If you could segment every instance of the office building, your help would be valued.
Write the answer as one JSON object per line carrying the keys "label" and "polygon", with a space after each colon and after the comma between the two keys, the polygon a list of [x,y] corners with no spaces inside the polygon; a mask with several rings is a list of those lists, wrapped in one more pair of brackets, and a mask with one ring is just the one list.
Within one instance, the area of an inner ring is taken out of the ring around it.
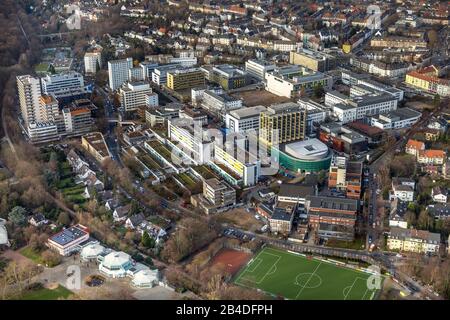
{"label": "office building", "polygon": [[205,85],[205,78],[203,73],[200,69],[196,68],[190,68],[188,69],[181,69],[171,70],[167,72],[167,87],[172,90],[177,91],[196,87]]}
{"label": "office building", "polygon": [[379,114],[375,116],[370,118],[370,122],[371,126],[374,126],[384,130],[391,129],[397,129],[408,128],[414,125],[421,117],[421,113],[412,109],[406,107],[391,111],[385,114]]}
{"label": "office building", "polygon": [[274,70],[266,73],[266,90],[276,95],[291,98],[299,97],[305,94],[305,95],[313,93],[315,88],[322,87],[325,89],[331,89],[333,80],[332,77],[319,72],[316,72],[310,69],[296,65],[287,65],[289,66],[278,67]]}
{"label": "office building", "polygon": [[261,81],[265,81],[265,74],[270,71],[272,71],[277,67],[274,63],[264,60],[249,59],[245,64],[245,71],[251,76],[252,76]]}
{"label": "office building", "polygon": [[279,144],[292,141],[304,139],[306,130],[306,110],[295,103],[287,102],[288,103],[275,104],[268,107],[266,111],[260,113],[260,140],[265,144],[270,145],[273,143],[279,143]]}
{"label": "office building", "polygon": [[161,86],[163,85],[167,85],[167,72],[175,70],[180,68],[180,65],[176,64],[165,64],[167,65],[156,66],[151,74],[151,78],[152,82],[156,84]]}
{"label": "office building", "polygon": [[315,51],[306,49],[302,49],[297,52],[293,51],[290,52],[290,64],[299,65],[306,67],[314,71],[324,72],[332,70],[336,68],[336,60],[333,56],[323,52]]}
{"label": "office building", "polygon": [[[238,185],[249,186],[257,184],[261,171],[261,163],[255,155],[253,155],[239,147],[232,146],[226,149],[216,144],[214,147],[214,161],[208,164],[226,181],[232,185]],[[228,149],[232,149],[231,153]]]}
{"label": "office building", "polygon": [[126,112],[136,110],[140,107],[146,106],[147,100],[148,95],[152,94],[152,90],[150,87],[149,83],[141,81],[142,82],[128,82],[123,85],[119,90],[119,94],[121,103],[121,107],[123,107]]}
{"label": "office building", "polygon": [[207,201],[209,201],[212,205],[224,207],[234,205],[236,202],[236,191],[231,187],[227,185],[224,181],[220,181],[216,178],[212,178],[210,179],[204,180],[203,185],[203,195]]}
{"label": "office building", "polygon": [[47,95],[53,94],[56,98],[60,101],[67,98],[81,98],[85,93],[84,83],[84,79],[82,75],[77,72],[72,71],[64,73],[50,75],[50,74],[41,79],[42,87],[42,92]]}
{"label": "office building", "polygon": [[125,58],[127,59],[113,60],[108,62],[108,66],[109,86],[112,90],[116,90],[122,86],[129,78],[129,71],[133,66],[133,62],[132,58]]}
{"label": "office building", "polygon": [[226,64],[210,67],[212,66],[205,66],[200,68],[203,72],[207,80],[211,82],[215,83],[221,86],[225,90],[230,90],[243,87],[249,84],[249,78],[247,72],[240,69],[234,66]]}
{"label": "office building", "polygon": [[352,98],[335,91],[328,91],[325,96],[325,105],[331,107],[333,114],[340,122],[345,123],[352,122],[359,119],[362,119],[367,116],[373,116],[379,114],[386,113],[397,109],[398,100],[395,96],[387,93],[383,93],[369,94],[361,96],[356,96]]}
{"label": "office building", "polygon": [[260,114],[268,109],[264,106],[255,106],[253,107],[244,107],[234,110],[227,112],[225,119],[225,125],[231,132],[244,134],[251,130],[259,131],[260,125]]}
{"label": "office building", "polygon": [[213,147],[214,149],[213,141],[204,137],[204,129],[200,127],[196,133],[192,127],[192,123],[187,122],[184,126],[183,119],[178,120],[176,119],[167,120],[168,124],[168,138],[172,141],[177,143],[176,145],[185,156],[190,159],[196,164],[203,164],[209,162],[213,155]]}
{"label": "office building", "polygon": [[242,108],[243,104],[242,105],[242,100],[231,96],[223,92],[217,93],[217,91],[210,90],[206,90],[203,95],[201,106],[205,109],[219,116],[224,118],[227,112],[238,109]]}

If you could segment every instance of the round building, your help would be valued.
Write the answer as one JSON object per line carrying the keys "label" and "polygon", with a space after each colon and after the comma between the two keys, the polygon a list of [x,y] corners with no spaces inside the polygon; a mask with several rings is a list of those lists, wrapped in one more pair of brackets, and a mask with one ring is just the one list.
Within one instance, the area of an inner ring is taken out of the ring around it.
{"label": "round building", "polygon": [[328,147],[316,138],[279,145],[279,147],[273,146],[271,150],[272,154],[272,159],[279,162],[280,168],[284,168],[290,171],[297,172],[316,172],[322,170],[328,170],[330,166],[332,155],[332,153]]}

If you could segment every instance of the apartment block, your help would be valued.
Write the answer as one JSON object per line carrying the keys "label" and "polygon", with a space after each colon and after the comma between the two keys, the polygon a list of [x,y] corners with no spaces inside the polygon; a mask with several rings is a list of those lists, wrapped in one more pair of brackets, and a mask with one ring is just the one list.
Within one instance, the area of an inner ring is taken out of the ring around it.
{"label": "apartment block", "polygon": [[411,229],[407,229],[395,227],[391,227],[390,232],[387,239],[387,247],[391,250],[396,250],[404,252],[424,253],[433,254],[437,254],[439,251],[441,240],[440,233],[432,233],[427,231],[421,230]]}

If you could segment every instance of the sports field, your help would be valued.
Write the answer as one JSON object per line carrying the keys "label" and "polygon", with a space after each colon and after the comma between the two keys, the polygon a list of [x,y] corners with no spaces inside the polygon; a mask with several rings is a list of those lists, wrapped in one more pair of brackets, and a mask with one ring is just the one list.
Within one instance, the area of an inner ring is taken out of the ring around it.
{"label": "sports field", "polygon": [[370,300],[375,298],[378,290],[374,289],[369,289],[367,285],[367,280],[371,275],[368,273],[339,266],[332,262],[309,258],[300,254],[282,250],[266,247],[257,254],[238,274],[235,280],[235,283],[242,286],[256,288],[276,296],[282,296],[288,299],[309,300]]}

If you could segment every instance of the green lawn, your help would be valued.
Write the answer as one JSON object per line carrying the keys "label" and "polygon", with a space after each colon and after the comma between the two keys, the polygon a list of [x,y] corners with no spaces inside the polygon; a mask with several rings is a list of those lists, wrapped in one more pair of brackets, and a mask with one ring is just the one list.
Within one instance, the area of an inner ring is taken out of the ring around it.
{"label": "green lawn", "polygon": [[42,264],[43,262],[41,257],[40,254],[29,247],[25,247],[21,249],[20,248],[19,253],[28,258],[34,262],[38,264]]}
{"label": "green lawn", "polygon": [[59,298],[66,298],[73,293],[71,291],[60,285],[55,289],[51,289],[43,288],[26,292],[21,298],[20,296],[20,300],[56,300]]}
{"label": "green lawn", "polygon": [[313,258],[309,258],[300,254],[267,247],[260,251],[237,275],[234,282],[239,285],[258,289],[276,296],[280,296],[294,300],[370,300],[376,298],[378,289],[368,289],[367,280],[371,275],[362,271],[350,269],[331,261],[325,261]]}

